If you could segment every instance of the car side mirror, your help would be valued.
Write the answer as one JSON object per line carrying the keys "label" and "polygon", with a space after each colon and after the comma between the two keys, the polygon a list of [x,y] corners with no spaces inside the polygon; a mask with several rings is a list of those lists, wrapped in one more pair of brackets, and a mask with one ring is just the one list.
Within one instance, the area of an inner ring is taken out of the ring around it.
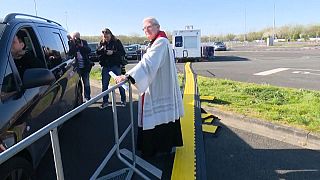
{"label": "car side mirror", "polygon": [[32,88],[46,85],[50,85],[56,80],[55,77],[51,71],[47,69],[41,68],[33,68],[25,70],[23,77],[23,88],[28,89]]}

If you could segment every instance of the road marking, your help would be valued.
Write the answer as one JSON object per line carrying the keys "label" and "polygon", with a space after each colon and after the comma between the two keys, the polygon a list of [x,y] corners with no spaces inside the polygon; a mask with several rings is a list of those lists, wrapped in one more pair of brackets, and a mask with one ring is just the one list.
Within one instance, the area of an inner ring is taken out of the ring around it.
{"label": "road marking", "polygon": [[306,71],[295,71],[291,73],[295,74],[299,74],[310,75],[318,75],[319,77],[320,73],[314,73]]}
{"label": "road marking", "polygon": [[274,170],[279,174],[286,174],[290,173],[305,172],[317,172],[320,170],[316,169],[301,169],[303,170],[298,169],[296,170]]}
{"label": "road marking", "polygon": [[291,68],[277,68],[275,69],[270,70],[257,73],[253,74],[255,75],[264,76],[276,73],[283,71],[285,71]]}
{"label": "road marking", "polygon": [[312,69],[302,69],[294,68],[290,68],[290,69],[304,71],[319,71],[320,73],[320,70]]}
{"label": "road marking", "polygon": [[318,75],[319,77],[320,73],[313,73],[316,72],[320,72],[320,70],[308,69],[297,69],[293,68],[291,69],[297,70],[299,71],[295,71],[291,72],[294,74],[298,74],[311,75]]}
{"label": "road marking", "polygon": [[307,74],[315,75],[319,75],[320,77],[320,74],[316,73],[310,73],[310,72]]}

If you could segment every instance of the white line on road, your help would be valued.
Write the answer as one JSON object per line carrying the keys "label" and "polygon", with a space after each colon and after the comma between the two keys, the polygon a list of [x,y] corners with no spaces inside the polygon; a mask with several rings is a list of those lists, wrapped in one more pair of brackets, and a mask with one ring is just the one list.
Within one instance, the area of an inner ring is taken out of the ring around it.
{"label": "white line on road", "polygon": [[291,68],[278,68],[270,70],[257,73],[253,74],[255,75],[264,76],[276,73],[290,69]]}
{"label": "white line on road", "polygon": [[294,71],[291,73],[295,74],[299,74],[312,75],[320,75],[320,73],[315,73],[307,71]]}
{"label": "white line on road", "polygon": [[309,73],[307,74],[314,75],[319,75],[320,77],[320,74],[314,73]]}
{"label": "white line on road", "polygon": [[320,71],[320,70],[312,69],[305,69],[293,68],[289,68],[295,70],[308,71]]}

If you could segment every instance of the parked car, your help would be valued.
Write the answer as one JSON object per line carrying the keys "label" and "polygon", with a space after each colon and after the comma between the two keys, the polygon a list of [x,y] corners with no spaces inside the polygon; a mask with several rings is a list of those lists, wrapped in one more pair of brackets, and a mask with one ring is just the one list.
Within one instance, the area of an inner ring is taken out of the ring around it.
{"label": "parked car", "polygon": [[134,44],[130,45],[124,46],[126,52],[125,57],[128,60],[141,60],[141,54],[142,48],[141,50],[141,45],[137,44]]}
{"label": "parked car", "polygon": [[227,49],[226,45],[222,42],[214,42],[213,47],[214,45],[214,50],[217,51],[226,51]]}
{"label": "parked car", "polygon": [[99,43],[97,42],[90,42],[92,43],[88,43],[88,45],[91,50],[91,51],[88,56],[89,56],[89,59],[93,62],[97,62],[99,61],[99,57],[96,53],[96,51],[98,47]]}
{"label": "parked car", "polygon": [[[0,153],[4,151],[23,139],[69,111],[83,103],[82,90],[82,86],[75,62],[75,58],[68,55],[69,48],[66,30],[59,24],[53,21],[39,17],[23,14],[10,14],[0,21],[0,122]],[[49,134],[45,136],[0,165],[0,179],[31,179],[33,172],[50,145],[50,141]],[[17,66],[18,62],[14,60],[11,50],[12,44],[17,41],[16,34],[19,32],[24,34],[23,38],[26,50],[33,55],[30,59],[38,63],[38,67],[26,69],[23,73],[19,72],[21,66]]]}

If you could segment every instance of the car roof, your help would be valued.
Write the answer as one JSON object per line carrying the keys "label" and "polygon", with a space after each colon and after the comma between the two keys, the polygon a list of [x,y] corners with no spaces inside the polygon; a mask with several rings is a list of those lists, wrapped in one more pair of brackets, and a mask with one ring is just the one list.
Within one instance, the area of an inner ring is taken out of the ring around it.
{"label": "car roof", "polygon": [[6,24],[10,22],[18,22],[16,21],[23,22],[31,22],[45,24],[58,27],[63,28],[62,25],[54,21],[44,18],[37,16],[30,15],[21,13],[11,13],[7,15],[6,16],[1,22]]}

